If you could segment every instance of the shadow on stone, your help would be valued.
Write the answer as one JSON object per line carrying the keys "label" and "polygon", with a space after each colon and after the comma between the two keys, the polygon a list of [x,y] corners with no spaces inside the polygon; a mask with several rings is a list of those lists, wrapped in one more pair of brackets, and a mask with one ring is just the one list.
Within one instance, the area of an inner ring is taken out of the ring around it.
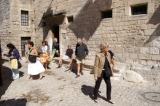
{"label": "shadow on stone", "polygon": [[[160,17],[159,19],[160,15],[160,5],[156,10],[147,24],[151,24],[155,25],[160,23]],[[149,37],[148,40],[143,44],[145,45],[150,42],[156,39],[160,36],[160,25],[158,25],[158,26],[155,30]],[[158,45],[157,44],[157,46],[158,46]]]}
{"label": "shadow on stone", "polygon": [[93,100],[94,100],[93,93],[94,88],[92,86],[82,85],[81,91],[82,91],[84,95],[88,96]]}
{"label": "shadow on stone", "polygon": [[26,106],[27,100],[24,98],[20,99],[12,99],[0,101],[0,106]]}
{"label": "shadow on stone", "polygon": [[104,11],[111,8],[112,0],[88,0],[82,8],[75,17],[73,22],[69,25],[69,29],[72,30],[77,38],[82,38],[83,40],[83,38],[87,41],[91,38],[99,26],[102,20],[101,15],[101,11]]}
{"label": "shadow on stone", "polygon": [[0,87],[0,99],[1,97],[6,91],[12,82],[13,81],[12,76],[12,72],[10,68],[3,66],[2,67],[1,71],[2,69],[2,75],[3,83],[2,81],[3,85],[1,86]]}

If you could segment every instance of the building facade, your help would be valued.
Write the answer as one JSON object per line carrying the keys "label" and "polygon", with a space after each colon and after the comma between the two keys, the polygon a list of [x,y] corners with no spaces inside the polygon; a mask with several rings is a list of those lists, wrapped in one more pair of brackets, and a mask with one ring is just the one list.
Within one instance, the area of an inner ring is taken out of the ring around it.
{"label": "building facade", "polygon": [[95,54],[99,52],[99,46],[101,42],[105,42],[109,44],[111,49],[115,54],[115,58],[117,62],[125,63],[128,69],[145,68],[150,68],[154,65],[159,65],[160,63],[160,0],[26,0],[0,0],[1,9],[0,12],[0,28],[2,43],[2,48],[7,44],[5,43],[11,42],[16,45],[23,55],[23,44],[24,40],[29,39],[33,40],[37,47],[41,45],[42,40],[47,40],[51,47],[54,37],[58,38],[59,47],[61,53],[64,53],[67,48],[67,45],[71,45],[74,50],[75,48],[77,38],[82,38],[84,42],[88,45],[89,51],[89,59],[94,61]]}

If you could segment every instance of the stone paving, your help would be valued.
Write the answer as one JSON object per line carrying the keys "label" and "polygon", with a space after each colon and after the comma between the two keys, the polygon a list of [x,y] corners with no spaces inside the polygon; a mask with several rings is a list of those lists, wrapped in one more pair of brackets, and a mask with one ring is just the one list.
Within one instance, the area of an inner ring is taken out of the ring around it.
{"label": "stone paving", "polygon": [[118,106],[160,106],[160,85],[156,85],[149,83],[146,81],[142,82],[144,83],[139,83],[127,82],[119,75],[118,74],[111,78],[112,84],[112,99],[115,103],[116,104],[111,104],[107,102],[105,98],[106,98],[105,93],[106,92],[104,80],[102,82],[99,93],[99,102],[97,103],[96,104],[93,100],[93,96],[92,94],[94,86],[94,82],[93,75],[89,73],[91,72],[89,71],[84,71],[84,75],[79,77],[80,78],[75,78],[75,73],[70,71],[66,71],[66,69],[64,66],[61,68],[57,68],[57,64],[53,63],[50,64],[51,69],[47,71],[47,72],[42,75],[46,76],[41,80],[38,79],[38,76],[35,76],[35,80],[28,80],[29,76],[27,73],[27,64],[22,60],[23,67],[20,69],[21,73],[21,78],[13,81],[10,79],[11,75],[11,72],[9,68],[9,62],[5,62],[3,65],[2,72],[4,81],[4,86],[0,87],[0,98],[1,96],[0,106],[113,106],[111,105]]}

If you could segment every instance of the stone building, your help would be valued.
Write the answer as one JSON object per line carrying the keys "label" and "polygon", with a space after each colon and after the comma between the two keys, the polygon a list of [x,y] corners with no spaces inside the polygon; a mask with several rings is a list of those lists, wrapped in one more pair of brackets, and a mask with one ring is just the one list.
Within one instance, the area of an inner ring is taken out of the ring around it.
{"label": "stone building", "polygon": [[26,40],[33,39],[33,41],[35,37],[34,24],[34,11],[33,0],[0,0],[0,30],[2,43],[2,47],[3,49],[8,51],[6,47],[6,44],[10,42],[14,44],[20,51],[23,57],[24,53],[24,41]]}
{"label": "stone building", "polygon": [[106,42],[110,45],[110,49],[115,53],[115,57],[117,62],[125,63],[128,69],[146,68],[150,69],[155,64],[159,65],[160,63],[160,0],[0,0],[0,30],[2,42],[2,48],[7,44],[5,43],[11,42],[15,44],[17,48],[21,51],[22,55],[24,50],[23,44],[24,40],[29,39],[33,40],[35,42],[36,46],[41,45],[41,40],[48,40],[50,47],[54,38],[58,38],[59,46],[61,52],[64,53],[68,44],[73,45],[73,50],[75,47],[77,38],[82,38],[84,42],[88,45],[89,51],[89,59],[94,60],[95,55],[99,50],[99,46],[101,42]]}

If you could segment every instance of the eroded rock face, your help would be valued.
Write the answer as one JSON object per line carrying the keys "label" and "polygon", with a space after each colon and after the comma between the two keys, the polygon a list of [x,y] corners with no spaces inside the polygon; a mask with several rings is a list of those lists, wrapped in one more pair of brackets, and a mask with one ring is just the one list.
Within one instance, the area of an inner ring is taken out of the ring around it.
{"label": "eroded rock face", "polygon": [[127,70],[122,73],[124,79],[128,81],[135,82],[142,82],[143,81],[143,77],[139,74],[131,70]]}

